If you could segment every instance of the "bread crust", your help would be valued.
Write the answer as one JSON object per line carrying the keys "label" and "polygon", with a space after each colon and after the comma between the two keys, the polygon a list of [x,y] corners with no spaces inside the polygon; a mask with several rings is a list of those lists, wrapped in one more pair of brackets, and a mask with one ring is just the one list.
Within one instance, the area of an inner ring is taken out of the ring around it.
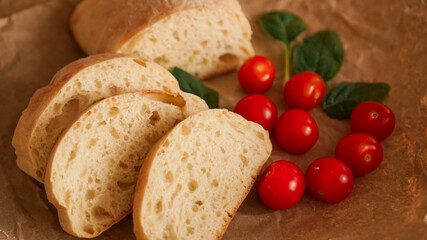
{"label": "bread crust", "polygon": [[[138,220],[136,219],[141,219],[141,210],[143,203],[142,198],[145,192],[145,188],[147,184],[150,171],[153,161],[158,149],[162,146],[167,139],[168,134],[177,126],[175,126],[158,141],[151,149],[144,160],[142,164],[135,189],[135,194],[133,206],[133,224]],[[137,240],[150,240],[145,234],[141,225],[137,224],[134,224],[134,232]]]}
{"label": "bread crust", "polygon": [[[153,240],[146,236],[143,229],[141,224],[136,224],[141,218],[141,211],[143,204],[143,198],[148,181],[151,167],[158,151],[168,139],[168,137],[174,129],[179,127],[181,123],[178,124],[162,137],[151,149],[144,160],[139,174],[138,179],[135,190],[135,194],[133,208],[133,213],[134,231],[137,240]],[[245,191],[243,197],[239,201],[232,213],[229,213],[230,218],[228,220],[224,225],[221,232],[217,237],[218,240],[221,239],[225,232],[232,219],[235,215],[238,209],[242,203],[249,193],[262,169],[269,157],[267,157],[262,163],[259,167],[255,176],[252,176],[252,182]],[[270,140],[268,156],[270,156],[272,150],[272,146]],[[194,118],[194,115],[187,118],[187,119]],[[270,133],[266,132],[267,136],[269,140],[269,134]],[[195,115],[204,114],[201,112]],[[216,111],[220,111],[222,110],[217,109]],[[212,111],[211,109],[206,111]],[[221,111],[228,112],[226,110]]]}
{"label": "bread crust", "polygon": [[[93,109],[99,104],[101,104],[101,101],[94,104],[83,112],[80,117],[73,122],[61,135],[59,139],[55,145],[49,157],[48,165],[47,165],[45,178],[44,181],[45,185],[44,185],[48,200],[51,203],[57,208],[59,221],[63,229],[68,233],[74,236],[81,238],[93,238],[98,236],[105,231],[124,218],[132,212],[132,208],[126,211],[115,219],[109,224],[103,226],[105,227],[104,231],[99,232],[92,235],[80,235],[73,230],[71,222],[66,208],[60,204],[58,200],[55,196],[53,187],[52,170],[53,163],[55,155],[62,140],[66,136],[68,131],[72,131],[73,127],[77,122],[82,121],[87,117],[86,114]],[[146,98],[148,99],[160,101],[168,104],[172,104],[178,107],[183,108],[185,107],[185,102],[184,98],[180,95],[174,95],[159,91],[155,90],[148,90],[144,91],[113,96],[110,98],[120,98],[126,95]],[[102,101],[109,101],[108,98]]]}
{"label": "bread crust", "polygon": [[[130,40],[140,32],[159,21],[166,19],[171,15],[180,11],[195,9],[199,10],[211,8],[219,8],[230,12],[234,15],[238,15],[242,26],[246,26],[250,27],[238,1],[236,0],[158,0],[154,1],[148,0],[118,0],[114,1],[94,0],[85,0],[78,5],[72,14],[70,20],[70,27],[74,37],[84,52],[88,54],[94,54],[106,52],[119,52],[121,48]],[[202,80],[224,74],[238,68],[244,59],[240,57],[225,62],[218,65],[215,70],[205,73],[200,73],[193,72],[198,78]]]}
{"label": "bread crust", "polygon": [[126,42],[138,32],[160,20],[176,12],[196,8],[211,8],[218,7],[232,10],[234,12],[243,15],[241,8],[237,0],[158,0],[154,1],[148,0],[117,0],[113,1],[95,0],[85,0],[80,3],[70,17],[70,27],[75,38],[83,50],[88,54],[94,54],[106,52],[115,52]]}

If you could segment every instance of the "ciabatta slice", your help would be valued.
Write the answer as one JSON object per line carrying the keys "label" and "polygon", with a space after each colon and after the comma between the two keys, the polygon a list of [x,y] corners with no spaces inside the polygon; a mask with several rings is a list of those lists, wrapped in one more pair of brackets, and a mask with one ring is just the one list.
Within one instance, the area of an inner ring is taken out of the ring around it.
{"label": "ciabatta slice", "polygon": [[18,166],[26,173],[43,183],[46,164],[50,153],[60,134],[88,107],[98,100],[118,94],[151,89],[160,90],[171,93],[180,92],[178,82],[167,70],[155,63],[138,57],[116,54],[100,54],[78,60],[62,68],[53,78],[50,84],[36,91],[22,115],[16,128],[12,143],[15,148]]}
{"label": "ciabatta slice", "polygon": [[193,115],[177,125],[154,146],[143,163],[136,188],[133,213],[134,229],[137,239],[155,240],[160,239],[174,239],[197,240],[220,239],[229,223],[240,205],[248,193],[261,169],[271,153],[272,147],[268,133],[260,125],[246,120],[235,113],[224,110],[208,110]]}
{"label": "ciabatta slice", "polygon": [[108,52],[131,53],[150,59],[170,70],[177,66],[202,79],[207,78],[227,72],[237,68],[246,59],[253,55],[254,51],[250,41],[252,33],[249,23],[242,10],[238,0],[188,0],[184,1],[156,0],[117,0],[113,1],[97,0],[84,0],[76,8],[70,20],[71,29],[76,40],[84,51],[88,54],[94,54]]}
{"label": "ciabatta slice", "polygon": [[149,150],[158,140],[178,122],[184,119],[192,112],[185,109],[186,101],[179,95],[175,96],[160,92],[149,91],[118,95],[103,100],[93,105],[77,119],[58,141],[50,156],[46,172],[45,186],[48,199],[58,210],[59,220],[63,229],[74,236],[88,238],[95,237],[123,218],[131,212],[134,195],[134,190],[141,164]]}

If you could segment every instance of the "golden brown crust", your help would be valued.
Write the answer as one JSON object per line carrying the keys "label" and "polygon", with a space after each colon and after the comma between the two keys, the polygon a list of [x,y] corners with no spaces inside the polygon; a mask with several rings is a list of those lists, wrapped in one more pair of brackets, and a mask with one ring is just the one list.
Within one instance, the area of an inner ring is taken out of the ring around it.
{"label": "golden brown crust", "polygon": [[175,12],[195,8],[205,8],[218,7],[230,9],[241,12],[241,8],[237,0],[160,0],[156,1],[146,0],[117,0],[113,1],[95,0],[85,0],[77,6],[70,19],[70,27],[76,40],[84,51],[88,54],[93,54],[107,52],[115,52],[126,42],[137,33],[143,29],[164,18]]}
{"label": "golden brown crust", "polygon": [[114,225],[119,222],[126,217],[132,212],[132,209],[129,210],[109,224],[104,226],[105,228],[104,230],[93,234],[94,235],[86,236],[82,236],[75,233],[70,227],[70,226],[72,226],[65,221],[69,221],[69,218],[67,216],[66,210],[59,210],[58,208],[58,218],[61,226],[64,230],[65,231],[71,235],[80,238],[87,238],[85,239],[93,238],[97,237],[109,229]]}
{"label": "golden brown crust", "polygon": [[141,224],[134,224],[139,221],[136,220],[141,218],[141,210],[143,203],[143,196],[145,192],[145,188],[148,182],[149,175],[151,166],[159,148],[165,143],[166,139],[169,134],[177,125],[173,128],[160,139],[150,150],[143,162],[139,173],[137,183],[135,189],[135,194],[133,206],[133,212],[134,232],[137,239],[138,240],[140,239],[149,240],[145,234]]}
{"label": "golden brown crust", "polygon": [[79,238],[93,238],[97,237],[110,228],[115,224],[123,219],[129,215],[132,211],[132,209],[129,210],[125,212],[120,216],[109,224],[108,225],[104,225],[105,229],[102,231],[92,234],[94,235],[87,236],[83,236],[79,235],[72,230],[69,218],[65,209],[59,205],[54,205],[57,209],[58,214],[58,218],[61,226],[65,232],[69,233],[69,234]]}
{"label": "golden brown crust", "polygon": [[35,163],[31,156],[31,154],[29,146],[29,142],[36,123],[41,113],[41,107],[39,110],[38,106],[45,106],[48,102],[46,94],[52,90],[49,86],[44,88],[37,90],[30,100],[28,107],[22,112],[22,115],[19,120],[13,136],[12,143],[13,147],[15,148],[15,152],[17,156],[17,164],[21,170],[40,181],[40,178],[37,177]]}

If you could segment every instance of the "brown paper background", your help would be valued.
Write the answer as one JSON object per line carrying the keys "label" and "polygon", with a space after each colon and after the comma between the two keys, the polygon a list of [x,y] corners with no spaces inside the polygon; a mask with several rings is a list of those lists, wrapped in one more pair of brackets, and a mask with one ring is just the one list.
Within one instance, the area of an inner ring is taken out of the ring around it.
{"label": "brown paper background", "polygon": [[[329,89],[343,81],[388,82],[392,89],[385,103],[393,109],[397,119],[396,129],[392,135],[382,143],[384,150],[384,161],[376,171],[366,176],[357,178],[353,192],[347,200],[337,204],[326,204],[306,194],[296,207],[282,211],[273,211],[261,205],[254,187],[233,219],[222,239],[427,239],[427,4],[425,0],[370,0],[348,1],[331,0],[319,1],[288,0],[266,1],[247,0],[241,1],[243,9],[250,20],[254,32],[253,41],[256,53],[270,57],[276,65],[277,73],[275,86],[266,93],[276,104],[280,114],[287,109],[282,97],[280,82],[283,76],[283,45],[263,34],[256,22],[256,16],[268,10],[285,10],[293,12],[302,17],[309,29],[306,34],[329,28],[336,30],[340,33],[346,52],[344,65],[335,79],[326,85]],[[16,157],[10,143],[18,118],[36,89],[47,84],[55,72],[68,63],[84,56],[72,38],[67,23],[70,14],[78,0],[0,0],[0,239],[38,239],[43,240],[76,239],[61,230],[54,207],[48,203],[42,185],[21,172],[15,164]],[[340,138],[350,133],[348,121],[340,121],[328,118],[319,107],[309,112],[319,124],[320,137],[313,149],[302,155],[292,155],[280,149],[272,136],[274,150],[267,164],[280,159],[292,160],[304,171],[311,161],[319,157],[333,156],[334,149]],[[206,83],[221,93],[221,107],[232,109],[239,99],[246,96],[237,83],[237,72],[210,80]],[[101,235],[98,239],[134,239],[131,218],[128,217]]]}

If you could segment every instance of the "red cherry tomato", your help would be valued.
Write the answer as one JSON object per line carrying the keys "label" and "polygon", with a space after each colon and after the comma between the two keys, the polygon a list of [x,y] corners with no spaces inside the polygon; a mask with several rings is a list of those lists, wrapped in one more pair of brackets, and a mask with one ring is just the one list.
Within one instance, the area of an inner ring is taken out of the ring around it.
{"label": "red cherry tomato", "polygon": [[308,192],[317,198],[330,203],[336,203],[341,201],[348,197],[352,191],[354,183],[353,175],[351,169],[343,162],[335,158],[328,157],[324,157],[314,160],[309,166],[306,171],[306,183]]}
{"label": "red cherry tomato", "polygon": [[350,117],[350,123],[351,129],[353,133],[367,133],[375,137],[381,141],[387,138],[393,132],[395,125],[395,117],[391,109],[385,105],[377,102],[368,101],[360,104],[354,108]]}
{"label": "red cherry tomato", "polygon": [[321,103],[323,98],[325,94],[325,85],[323,80],[320,76],[315,73],[311,72],[303,72],[293,76],[285,85],[284,92],[284,97],[286,102],[290,108],[295,109],[309,110],[315,107]]}
{"label": "red cherry tomato", "polygon": [[341,139],[337,146],[335,150],[335,157],[341,160],[347,164],[351,169],[354,175],[355,176],[359,176],[364,175],[373,171],[379,166],[382,161],[383,157],[383,150],[381,145],[379,141],[374,137],[368,134],[362,133],[355,133],[347,136]]}
{"label": "red cherry tomato", "polygon": [[262,93],[270,89],[273,83],[275,76],[275,69],[274,65],[271,60],[263,56],[254,56],[245,61],[245,62],[241,67],[238,73],[238,79],[241,86],[246,92],[254,94],[257,93]]}
{"label": "red cherry tomato", "polygon": [[277,122],[275,130],[276,137],[279,143],[279,145],[287,151],[293,153],[302,153],[307,151],[314,146],[318,139],[318,127],[314,119],[305,111],[297,109],[293,109],[285,112],[280,116]]}
{"label": "red cherry tomato", "polygon": [[254,94],[256,95],[251,95],[244,98],[239,101],[235,107],[234,112],[242,116],[246,119],[257,123],[264,127],[264,129],[269,130],[273,129],[277,118],[277,111],[276,107],[272,101],[268,98],[264,96],[259,94]]}
{"label": "red cherry tomato", "polygon": [[263,203],[270,208],[278,210],[291,208],[296,205],[301,199],[305,190],[305,181],[303,172],[293,163],[285,160],[281,160],[272,163],[264,171],[258,186],[258,195]]}

